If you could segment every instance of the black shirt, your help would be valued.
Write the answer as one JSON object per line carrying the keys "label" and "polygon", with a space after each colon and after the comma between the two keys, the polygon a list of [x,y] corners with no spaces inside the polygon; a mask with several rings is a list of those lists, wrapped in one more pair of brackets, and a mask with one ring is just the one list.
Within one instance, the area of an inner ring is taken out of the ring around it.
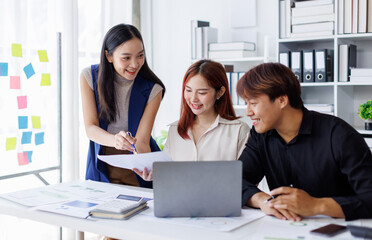
{"label": "black shirt", "polygon": [[253,127],[250,133],[250,137],[239,159],[243,162],[243,187],[242,204],[245,205],[250,197],[261,190],[256,187],[265,175],[270,189],[285,186],[291,186],[304,190],[313,197],[332,197],[342,208],[346,220],[350,220],[362,218],[372,218],[372,155],[370,150],[363,138],[356,130],[340,118],[308,110],[303,107],[303,118],[298,135],[287,144],[275,130],[271,130],[262,134],[257,133]]}

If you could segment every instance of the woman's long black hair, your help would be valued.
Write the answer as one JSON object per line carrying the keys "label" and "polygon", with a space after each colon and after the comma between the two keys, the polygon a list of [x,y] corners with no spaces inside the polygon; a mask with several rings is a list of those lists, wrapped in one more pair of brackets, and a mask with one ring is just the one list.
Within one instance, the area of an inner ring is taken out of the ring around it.
{"label": "woman's long black hair", "polygon": [[[132,25],[126,24],[118,24],[110,29],[106,34],[102,45],[97,82],[98,86],[99,110],[99,118],[104,120],[108,123],[116,121],[117,105],[116,101],[117,97],[114,90],[114,86],[115,70],[113,64],[109,62],[106,57],[105,51],[107,51],[108,55],[112,55],[116,47],[133,38],[138,38],[144,46],[142,37],[137,28]],[[161,80],[157,77],[149,67],[145,57],[145,61],[138,74],[145,79],[157,83],[163,87],[162,96],[164,96],[165,91],[165,87]]]}

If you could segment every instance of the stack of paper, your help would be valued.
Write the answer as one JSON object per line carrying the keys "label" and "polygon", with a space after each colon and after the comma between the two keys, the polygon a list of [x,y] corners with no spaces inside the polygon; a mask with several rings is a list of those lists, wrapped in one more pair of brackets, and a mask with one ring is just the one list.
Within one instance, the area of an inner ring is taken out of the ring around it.
{"label": "stack of paper", "polygon": [[351,68],[350,71],[350,82],[357,83],[372,83],[372,68]]}
{"label": "stack of paper", "polygon": [[305,107],[309,110],[315,111],[326,114],[334,115],[334,105],[332,104],[304,104]]}
{"label": "stack of paper", "polygon": [[310,1],[295,2],[294,8],[292,8],[292,16],[291,20],[292,28],[291,37],[307,37],[318,36],[333,35],[335,17],[333,0],[316,0]]}
{"label": "stack of paper", "polygon": [[256,48],[255,43],[249,42],[224,42],[222,43],[211,43],[209,44],[209,48],[208,57],[211,59],[217,59],[238,58],[251,57],[256,56]]}

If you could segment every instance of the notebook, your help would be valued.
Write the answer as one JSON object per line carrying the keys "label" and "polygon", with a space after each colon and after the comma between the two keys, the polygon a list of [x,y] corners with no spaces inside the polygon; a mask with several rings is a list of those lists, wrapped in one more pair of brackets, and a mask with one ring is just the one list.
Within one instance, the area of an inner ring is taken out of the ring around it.
{"label": "notebook", "polygon": [[209,161],[207,162],[154,162],[153,169],[154,210],[155,216],[160,217],[221,217],[240,216],[241,212],[242,180],[242,161]]}

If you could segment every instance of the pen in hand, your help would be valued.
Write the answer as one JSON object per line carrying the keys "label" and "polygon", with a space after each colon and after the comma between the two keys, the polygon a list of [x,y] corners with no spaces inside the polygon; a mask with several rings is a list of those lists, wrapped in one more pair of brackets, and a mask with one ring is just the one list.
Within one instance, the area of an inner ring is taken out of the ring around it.
{"label": "pen in hand", "polygon": [[[264,201],[264,203],[266,203],[274,199],[280,195],[272,195],[272,196]],[[293,184],[290,184],[289,187],[293,188]]]}
{"label": "pen in hand", "polygon": [[[133,154],[137,154],[137,152],[134,144],[131,144],[133,150]],[[132,132],[127,131],[129,132],[127,132],[128,136],[133,137],[131,133]]]}
{"label": "pen in hand", "polygon": [[272,195],[272,196],[264,201],[264,203],[266,203],[274,199],[278,196],[280,195]]}

